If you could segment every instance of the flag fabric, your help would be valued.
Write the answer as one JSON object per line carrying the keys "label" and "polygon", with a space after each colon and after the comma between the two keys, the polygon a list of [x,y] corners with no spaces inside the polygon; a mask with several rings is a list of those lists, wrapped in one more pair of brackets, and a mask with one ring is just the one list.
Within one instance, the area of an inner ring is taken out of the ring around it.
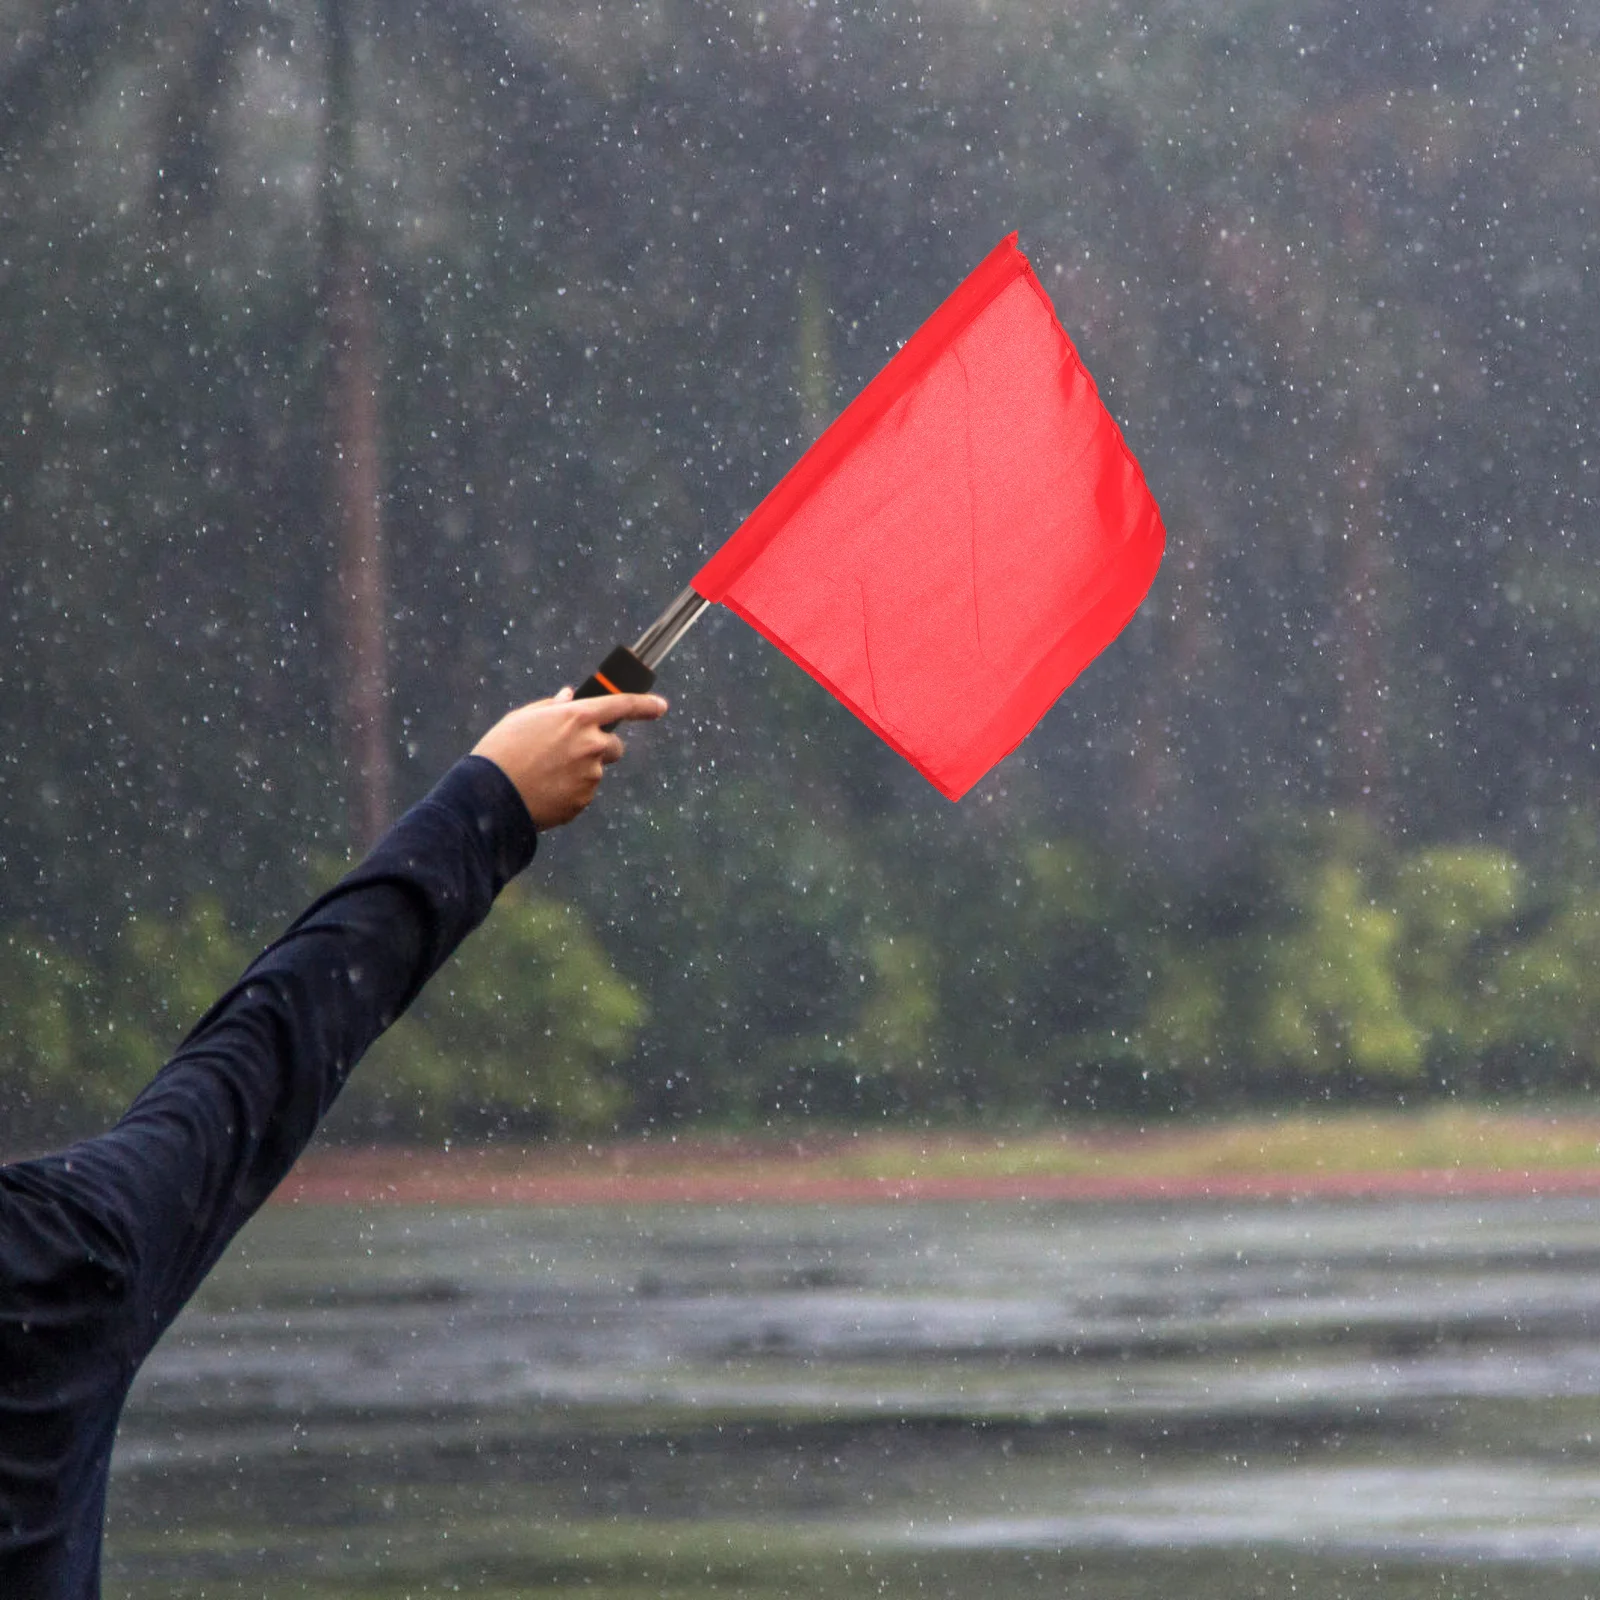
{"label": "flag fabric", "polygon": [[1164,546],[1164,527],[1142,474],[1013,235],[1002,242],[902,348],[691,581],[696,593],[733,610],[829,690],[954,801],[1025,737],[1068,685],[1123,629],[1152,583]]}

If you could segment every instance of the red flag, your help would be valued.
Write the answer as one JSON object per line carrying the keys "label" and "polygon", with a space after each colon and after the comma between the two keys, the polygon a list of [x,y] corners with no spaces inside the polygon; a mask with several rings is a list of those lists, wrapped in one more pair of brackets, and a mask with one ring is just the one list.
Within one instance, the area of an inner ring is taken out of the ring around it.
{"label": "red flag", "polygon": [[691,582],[699,596],[726,604],[825,686],[953,801],[1014,748],[1090,661],[1119,633],[1144,597],[1160,562],[1165,532],[1141,472],[1012,234],[993,251],[850,405]]}

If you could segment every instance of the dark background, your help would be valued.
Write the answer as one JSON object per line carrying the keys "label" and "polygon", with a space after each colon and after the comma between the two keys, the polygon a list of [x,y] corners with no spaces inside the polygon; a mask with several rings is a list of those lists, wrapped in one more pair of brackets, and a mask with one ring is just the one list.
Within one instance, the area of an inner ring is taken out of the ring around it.
{"label": "dark background", "polygon": [[1167,561],[1140,616],[1010,759],[953,808],[788,663],[727,615],[708,616],[665,670],[674,716],[644,733],[585,821],[547,840],[525,893],[352,1091],[343,1125],[355,1135],[583,1131],[680,1119],[1035,1117],[1094,1111],[1143,1116],[1282,1100],[1571,1093],[1600,1068],[1600,875],[1596,846],[1595,225],[1600,196],[1595,14],[1576,4],[1113,4],[544,4],[347,0],[6,0],[0,28],[0,1142],[20,1144],[94,1124],[140,1081],[240,960],[507,705],[575,679],[652,618],[816,434],[1000,236],[1014,228],[1144,467],[1170,530]]}

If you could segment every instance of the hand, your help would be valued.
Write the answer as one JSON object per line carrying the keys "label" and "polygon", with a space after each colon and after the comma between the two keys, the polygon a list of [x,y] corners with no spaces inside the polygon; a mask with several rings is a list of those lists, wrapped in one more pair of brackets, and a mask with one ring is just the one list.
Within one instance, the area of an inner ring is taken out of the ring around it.
{"label": "hand", "polygon": [[653,720],[667,712],[667,701],[654,694],[622,694],[574,700],[571,688],[564,688],[553,698],[536,701],[508,714],[484,735],[472,751],[497,765],[516,787],[536,827],[549,828],[569,822],[589,804],[598,789],[605,767],[619,760],[624,752],[623,740],[603,727],[618,721]]}

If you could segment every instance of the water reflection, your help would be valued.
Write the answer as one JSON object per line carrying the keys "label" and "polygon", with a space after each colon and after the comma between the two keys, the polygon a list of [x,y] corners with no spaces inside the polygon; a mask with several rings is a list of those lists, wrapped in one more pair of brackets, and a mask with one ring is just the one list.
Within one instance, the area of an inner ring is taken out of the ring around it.
{"label": "water reflection", "polygon": [[436,1582],[492,1594],[613,1593],[1037,1593],[1040,1582],[1096,1594],[1170,1592],[1246,1593],[1293,1568],[1297,1593],[1345,1595],[1382,1576],[1386,1594],[1581,1594],[1600,1585],[1600,1208],[1585,1200],[1158,1206],[943,1206],[545,1211],[275,1208],[261,1218],[146,1370],[129,1408],[116,1472],[110,1574],[131,1593],[390,1594]]}

